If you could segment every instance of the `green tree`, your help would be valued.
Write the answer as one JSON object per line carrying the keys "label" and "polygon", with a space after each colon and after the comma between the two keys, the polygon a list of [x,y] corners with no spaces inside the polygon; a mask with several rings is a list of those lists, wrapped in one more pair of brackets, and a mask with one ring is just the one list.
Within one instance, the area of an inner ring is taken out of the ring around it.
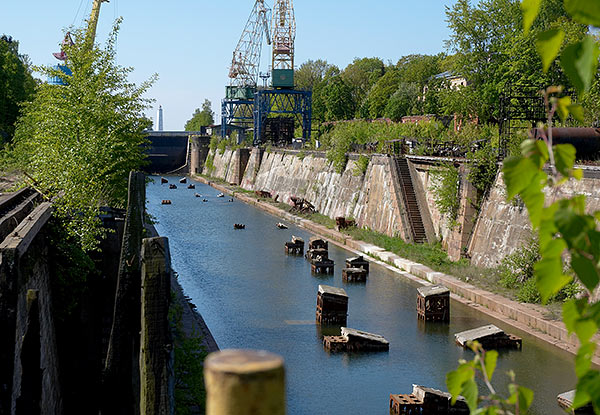
{"label": "green tree", "polygon": [[296,88],[304,90],[312,90],[325,79],[327,74],[332,70],[339,72],[338,68],[321,59],[309,60],[303,63],[294,73]]}
{"label": "green tree", "polygon": [[4,141],[10,141],[14,133],[15,123],[21,112],[20,104],[31,99],[34,93],[35,83],[30,70],[27,56],[18,54],[18,42],[10,37],[3,34],[0,38],[0,147]]}
{"label": "green tree", "polygon": [[324,120],[330,121],[351,119],[354,114],[354,103],[352,97],[352,90],[340,76],[335,76],[328,80],[321,93],[324,104]]}
{"label": "green tree", "polygon": [[401,80],[401,75],[399,71],[395,69],[390,69],[375,83],[369,92],[367,99],[368,113],[370,118],[378,118],[383,116],[385,108],[391,95],[397,90]]}
{"label": "green tree", "polygon": [[552,64],[549,71],[544,72],[540,58],[536,52],[536,40],[539,33],[551,28],[562,28],[568,41],[575,41],[584,37],[587,31],[587,26],[569,19],[561,0],[546,0],[542,2],[541,12],[528,33],[523,32],[523,20],[518,0],[484,0],[475,4],[468,0],[459,0],[446,12],[451,35],[445,46],[455,55],[451,69],[455,74],[463,76],[468,80],[481,103],[476,113],[482,121],[498,120],[499,97],[507,85],[530,84],[542,85],[553,84],[572,86],[558,65]]}
{"label": "green tree", "polygon": [[193,114],[191,119],[187,121],[184,127],[185,131],[200,131],[202,126],[203,127],[214,124],[214,114],[210,100],[206,99],[202,105],[202,111],[198,107]]}
{"label": "green tree", "polygon": [[433,76],[443,71],[443,67],[442,64],[445,58],[445,54],[442,53],[437,55],[422,55],[418,54],[408,55],[400,58],[396,66],[396,67],[400,72],[403,82],[409,82],[418,84],[418,86],[422,88],[429,80]]}
{"label": "green tree", "polygon": [[389,99],[384,110],[384,115],[394,121],[399,121],[404,116],[417,112],[422,90],[416,82],[401,82],[396,90]]}
{"label": "green tree", "polygon": [[380,77],[384,75],[385,71],[385,66],[383,62],[380,58],[355,58],[353,62],[346,67],[341,74],[344,81],[351,87],[352,91],[353,100],[356,106],[356,117],[368,118],[368,107],[366,104],[366,99],[370,90]]}
{"label": "green tree", "polygon": [[31,182],[46,198],[55,200],[55,214],[67,221],[69,231],[85,249],[94,248],[103,232],[98,218],[99,208],[104,205],[122,207],[126,205],[128,174],[131,170],[138,169],[144,164],[145,129],[147,122],[142,115],[151,102],[143,97],[157,76],[137,86],[127,80],[128,74],[134,69],[121,67],[115,63],[117,34],[121,23],[120,19],[116,22],[104,48],[94,47],[84,47],[84,30],[77,30],[75,34],[75,45],[65,48],[68,57],[67,64],[73,75],[68,75],[48,67],[39,67],[34,69],[50,76],[60,76],[66,85],[39,84],[33,101],[25,105],[23,115],[17,125],[12,153],[14,161],[30,178]]}

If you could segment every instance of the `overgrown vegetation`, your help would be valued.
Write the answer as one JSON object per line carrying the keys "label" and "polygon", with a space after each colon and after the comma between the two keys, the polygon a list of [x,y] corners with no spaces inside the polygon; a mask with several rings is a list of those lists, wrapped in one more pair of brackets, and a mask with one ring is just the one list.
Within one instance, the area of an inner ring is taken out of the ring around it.
{"label": "overgrown vegetation", "polygon": [[145,130],[149,125],[143,113],[151,101],[143,98],[156,76],[138,86],[127,80],[132,69],[120,67],[115,62],[117,36],[121,20],[117,20],[104,48],[94,47],[90,49],[84,41],[84,29],[74,31],[75,45],[66,47],[68,65],[72,75],[47,67],[36,68],[40,73],[60,77],[66,85],[39,84],[33,101],[26,103],[23,109],[23,116],[19,119],[10,153],[12,163],[25,173],[29,179],[27,184],[36,188],[48,199],[54,199],[55,215],[65,221],[67,230],[84,249],[94,249],[104,233],[98,218],[100,206],[122,207],[126,205],[128,173],[142,167],[145,156]]}
{"label": "overgrown vegetation", "polygon": [[49,248],[48,264],[51,264],[53,305],[54,317],[60,325],[71,320],[78,311],[83,294],[87,290],[89,278],[99,273],[94,262],[80,246],[75,238],[65,233],[65,222],[58,218],[49,222],[47,226],[47,244]]}
{"label": "overgrown vegetation", "polygon": [[208,170],[208,171],[211,175],[213,173],[215,169],[214,162],[214,153],[209,153],[207,156],[207,157],[204,164]]}
{"label": "overgrown vegetation", "polygon": [[10,36],[2,35],[0,38],[0,92],[0,140],[0,150],[4,144],[11,141],[14,133],[16,121],[21,114],[21,104],[32,99],[35,89],[35,81],[32,75],[28,56],[19,53],[19,42]]}
{"label": "overgrown vegetation", "polygon": [[365,174],[368,168],[369,162],[370,164],[370,159],[369,157],[364,155],[360,155],[355,165],[355,170],[354,168],[353,174],[356,176],[361,176]]}
{"label": "overgrown vegetation", "polygon": [[183,310],[183,306],[176,301],[175,293],[171,294],[171,305],[169,311],[169,319],[173,336],[174,347],[175,407],[175,414],[180,415],[189,415],[197,413],[204,413],[206,401],[206,394],[204,386],[203,369],[203,362],[207,354],[206,350],[202,344],[202,337],[198,335],[193,334],[189,336],[184,332],[182,320]]}
{"label": "overgrown vegetation", "polygon": [[[515,291],[517,300],[522,302],[531,303],[541,303],[541,294],[537,288],[534,276],[534,266],[541,258],[539,244],[538,240],[534,238],[518,250],[512,254],[505,257],[497,269],[497,277],[500,284],[504,287]],[[551,302],[559,302],[569,299],[574,298],[581,290],[578,284],[574,281],[561,289],[557,294],[550,299]]]}
{"label": "overgrown vegetation", "polygon": [[457,219],[460,201],[459,193],[460,185],[460,176],[458,168],[452,164],[448,163],[444,165],[430,170],[431,182],[430,188],[434,194],[434,198],[436,206],[442,215],[444,215],[448,220],[450,228],[454,228],[457,224]]}

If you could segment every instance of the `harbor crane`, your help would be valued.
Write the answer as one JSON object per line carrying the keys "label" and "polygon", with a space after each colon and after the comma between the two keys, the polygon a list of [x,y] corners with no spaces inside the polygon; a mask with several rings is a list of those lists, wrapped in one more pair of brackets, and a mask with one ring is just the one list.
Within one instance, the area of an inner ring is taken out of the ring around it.
{"label": "harbor crane", "polygon": [[272,44],[269,29],[271,18],[271,9],[265,4],[264,0],[256,0],[249,18],[245,26],[241,36],[233,53],[232,61],[229,72],[230,84],[227,88],[226,98],[252,99],[258,82],[260,61],[263,39],[264,34],[268,44]]}
{"label": "harbor crane", "polygon": [[296,25],[293,4],[293,0],[277,0],[274,7],[272,23],[273,42],[272,55],[272,86],[276,88],[294,88],[293,78],[294,62],[294,46],[296,30]]}
{"label": "harbor crane", "polygon": [[[240,143],[245,131],[252,128],[254,133],[254,144],[258,145],[266,141],[271,141],[279,145],[287,145],[292,143],[296,123],[301,124],[303,129],[302,141],[310,140],[312,92],[308,91],[299,91],[294,89],[294,47],[296,28],[293,0],[276,0],[272,12],[262,0],[257,0],[234,52],[229,72],[230,84],[226,88],[226,96],[222,103],[222,117],[221,136],[224,138],[235,129],[239,131],[238,143]],[[265,35],[268,44],[272,44],[271,69],[271,87],[258,88],[259,68],[263,35]]]}
{"label": "harbor crane", "polygon": [[[96,34],[97,24],[99,19],[100,7],[102,3],[108,3],[110,0],[94,0],[93,2],[91,14],[88,22],[88,26],[85,35],[85,47],[90,51],[93,47]],[[67,32],[62,43],[62,47],[60,52],[53,53],[53,56],[60,61],[66,61],[68,57],[63,47],[71,46],[74,44],[70,32]],[[66,64],[58,64],[55,68],[67,75],[72,75],[71,71]],[[61,85],[65,84],[61,77],[53,76],[48,79],[49,84]]]}

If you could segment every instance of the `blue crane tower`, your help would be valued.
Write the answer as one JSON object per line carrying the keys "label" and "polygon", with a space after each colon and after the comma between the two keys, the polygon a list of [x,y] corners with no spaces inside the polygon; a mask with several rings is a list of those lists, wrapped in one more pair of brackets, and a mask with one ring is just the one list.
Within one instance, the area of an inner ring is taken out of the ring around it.
{"label": "blue crane tower", "polygon": [[[254,134],[253,145],[259,145],[269,141],[279,145],[289,145],[293,138],[295,122],[302,126],[304,143],[310,139],[312,111],[312,92],[294,90],[294,44],[296,27],[292,0],[276,0],[273,12],[265,5],[264,0],[256,0],[254,7],[234,52],[229,74],[230,84],[226,89],[226,96],[222,103],[222,125],[221,132],[223,139],[235,129],[242,132],[252,127]],[[263,34],[266,38],[268,44],[272,44],[271,88],[258,87],[259,68]]]}

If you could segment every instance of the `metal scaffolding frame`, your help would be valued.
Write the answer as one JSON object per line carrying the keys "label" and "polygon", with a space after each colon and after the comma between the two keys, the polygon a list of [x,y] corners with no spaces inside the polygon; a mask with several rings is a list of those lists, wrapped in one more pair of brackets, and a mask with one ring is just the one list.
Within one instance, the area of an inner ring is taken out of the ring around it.
{"label": "metal scaffolding frame", "polygon": [[302,138],[303,142],[309,141],[311,136],[312,102],[312,91],[306,91],[287,89],[267,89],[263,90],[259,90],[255,93],[254,106],[254,145],[259,145],[264,143],[265,129],[266,121],[270,114],[292,114],[302,127]]}
{"label": "metal scaffolding frame", "polygon": [[240,127],[251,128],[254,126],[254,100],[228,99],[227,98],[222,100],[222,120],[221,137],[226,138],[229,125],[235,125]]}
{"label": "metal scaffolding frame", "polygon": [[[500,97],[500,109],[499,130],[500,140],[499,157],[502,158],[506,156],[507,152],[507,145],[515,130],[522,129],[527,123],[530,128],[535,128],[539,122],[543,123],[547,121],[547,115],[543,96],[541,92],[545,86],[532,84],[518,85],[508,84]],[[562,91],[564,96],[571,96],[574,103],[576,100],[576,96],[573,90]],[[565,122],[568,126],[569,121]]]}

